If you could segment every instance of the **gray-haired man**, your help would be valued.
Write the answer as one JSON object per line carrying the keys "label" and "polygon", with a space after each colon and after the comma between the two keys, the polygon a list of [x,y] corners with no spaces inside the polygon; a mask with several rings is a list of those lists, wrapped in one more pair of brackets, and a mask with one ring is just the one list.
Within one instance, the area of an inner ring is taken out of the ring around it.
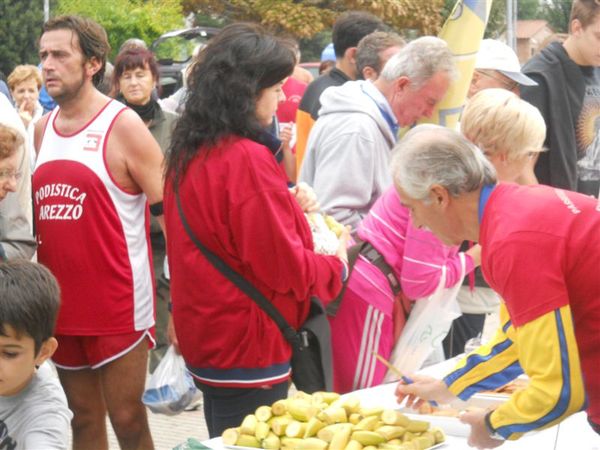
{"label": "gray-haired man", "polygon": [[552,426],[587,406],[589,423],[600,434],[600,379],[596,374],[600,361],[600,335],[597,328],[600,321],[600,282],[598,278],[598,262],[600,258],[600,209],[595,198],[541,185],[531,186],[497,183],[494,169],[479,149],[456,131],[429,125],[412,129],[399,144],[392,164],[393,178],[403,204],[410,209],[414,226],[430,228],[445,244],[456,245],[465,240],[477,241],[483,247],[481,265],[485,278],[504,300],[501,312],[501,325],[492,341],[469,354],[442,380],[416,376],[414,385],[398,385],[396,393],[400,402],[408,396],[410,405],[418,397],[417,405],[425,399],[447,403],[457,396],[464,401],[478,391],[497,388],[525,372],[529,378],[529,386],[514,393],[509,400],[492,411],[473,411],[464,414],[460,420],[471,425],[470,445],[480,448],[494,448],[505,439],[517,439],[527,432]]}
{"label": "gray-haired man", "polygon": [[351,81],[342,86],[328,88],[321,97],[322,106],[318,119],[309,136],[307,151],[299,178],[313,187],[324,211],[333,216],[341,223],[355,227],[385,189],[390,186],[389,163],[392,148],[396,141],[398,128],[412,125],[421,117],[430,117],[437,103],[443,98],[456,71],[451,51],[443,40],[433,37],[422,37],[411,42],[390,58],[376,81]]}

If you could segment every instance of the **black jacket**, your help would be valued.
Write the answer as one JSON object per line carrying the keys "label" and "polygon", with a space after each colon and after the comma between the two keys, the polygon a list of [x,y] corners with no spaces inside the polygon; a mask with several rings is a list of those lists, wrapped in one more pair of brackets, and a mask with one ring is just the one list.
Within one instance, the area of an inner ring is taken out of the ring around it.
{"label": "black jacket", "polygon": [[521,97],[538,108],[543,115],[547,128],[545,146],[548,151],[541,153],[535,168],[535,173],[540,183],[570,190],[577,191],[577,159],[576,126],[582,107],[585,94],[585,81],[581,68],[569,57],[561,43],[553,42],[526,63],[522,71],[537,82],[539,86],[521,86]]}

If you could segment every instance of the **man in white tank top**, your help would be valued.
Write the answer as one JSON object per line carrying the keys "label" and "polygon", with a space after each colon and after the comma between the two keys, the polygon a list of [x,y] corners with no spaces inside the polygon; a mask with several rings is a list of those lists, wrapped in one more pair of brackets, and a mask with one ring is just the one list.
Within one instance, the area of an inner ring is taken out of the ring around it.
{"label": "man in white tank top", "polygon": [[53,359],[73,413],[73,448],[108,448],[104,415],[108,414],[122,449],[152,449],[153,444],[148,425],[146,411],[141,401],[146,375],[148,345],[153,342],[154,309],[154,291],[148,231],[148,206],[162,225],[162,151],[137,114],[99,92],[94,86],[102,77],[109,47],[104,29],[92,20],[75,16],[61,16],[46,22],[40,41],[40,55],[45,86],[59,106],[39,121],[35,131],[35,145],[39,160],[33,177],[34,205],[39,260],[55,274],[61,287],[62,300],[56,331],[59,347]]}

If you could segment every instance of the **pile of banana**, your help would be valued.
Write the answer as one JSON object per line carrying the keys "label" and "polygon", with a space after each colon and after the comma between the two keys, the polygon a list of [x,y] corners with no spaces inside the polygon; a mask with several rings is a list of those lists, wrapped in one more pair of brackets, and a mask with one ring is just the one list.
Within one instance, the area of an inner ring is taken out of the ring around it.
{"label": "pile of banana", "polygon": [[331,216],[320,213],[309,213],[305,215],[310,226],[313,238],[315,252],[323,254],[333,255],[337,251],[339,244],[339,238],[344,229],[344,226],[338,222]]}
{"label": "pile of banana", "polygon": [[272,450],[418,450],[425,450],[445,440],[443,430],[431,428],[429,422],[412,420],[398,411],[379,408],[362,408],[358,398],[350,396],[342,399],[339,394],[330,392],[320,392],[310,395],[299,391],[291,398],[280,400],[269,406],[260,406],[254,414],[246,416],[239,427],[225,430],[222,435],[223,444]]}

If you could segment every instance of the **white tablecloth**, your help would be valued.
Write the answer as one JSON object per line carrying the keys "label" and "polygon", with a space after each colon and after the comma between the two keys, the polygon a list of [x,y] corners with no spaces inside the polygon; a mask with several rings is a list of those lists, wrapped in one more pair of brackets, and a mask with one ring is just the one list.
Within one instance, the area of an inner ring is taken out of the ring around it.
{"label": "white tablecloth", "polygon": [[[593,431],[587,422],[587,416],[583,411],[570,417],[557,426],[542,431],[527,434],[517,441],[508,441],[498,448],[509,450],[600,450],[600,436]],[[398,408],[394,394],[396,382],[353,392],[346,395],[354,395],[359,397],[363,406],[375,406],[394,409]],[[440,378],[455,365],[458,357],[423,369],[420,373]],[[460,450],[473,449],[468,446],[466,437],[450,435],[451,430],[442,426],[447,434],[447,444],[444,448]],[[202,443],[215,450],[225,450],[219,437]],[[468,434],[468,426],[455,423],[451,428],[456,429],[462,427],[457,434]]]}

